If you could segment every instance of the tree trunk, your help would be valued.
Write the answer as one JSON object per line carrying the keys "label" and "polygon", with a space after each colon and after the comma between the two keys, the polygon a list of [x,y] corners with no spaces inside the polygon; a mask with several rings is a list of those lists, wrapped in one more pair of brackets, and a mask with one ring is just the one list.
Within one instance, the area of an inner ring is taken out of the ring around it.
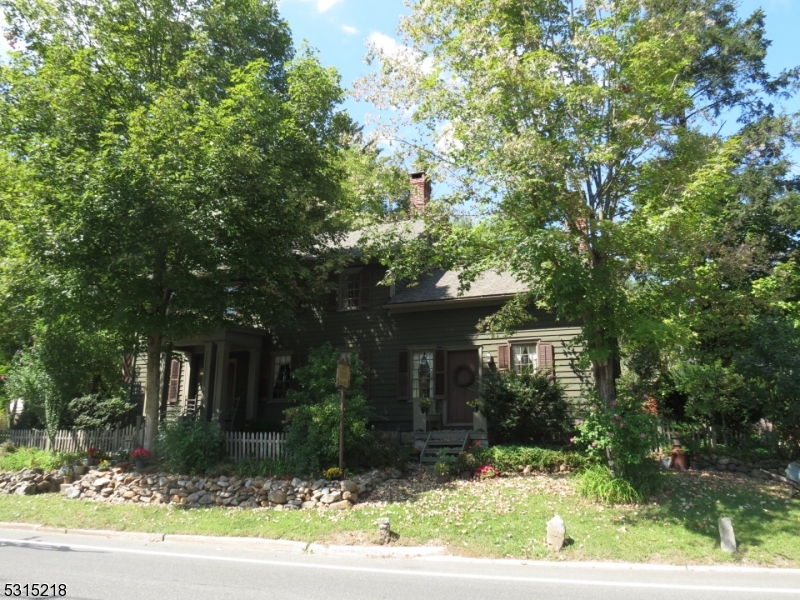
{"label": "tree trunk", "polygon": [[592,361],[593,376],[599,398],[604,408],[609,408],[612,401],[616,400],[616,386],[614,368],[614,360],[612,356],[602,361]]}
{"label": "tree trunk", "polygon": [[162,343],[163,333],[157,333],[147,336],[147,361],[145,398],[144,409],[145,423],[144,448],[151,451],[157,437],[160,401],[160,374]]}

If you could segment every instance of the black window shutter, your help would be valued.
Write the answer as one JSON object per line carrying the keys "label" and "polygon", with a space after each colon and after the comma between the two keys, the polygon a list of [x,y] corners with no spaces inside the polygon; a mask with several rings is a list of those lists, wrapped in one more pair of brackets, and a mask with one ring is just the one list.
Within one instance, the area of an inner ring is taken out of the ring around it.
{"label": "black window shutter", "polygon": [[371,271],[366,267],[360,272],[359,291],[359,308],[369,308],[371,296]]}
{"label": "black window shutter", "polygon": [[341,277],[338,275],[331,277],[331,282],[334,286],[329,293],[327,301],[328,306],[328,310],[335,311],[339,309],[339,292],[341,285]]}
{"label": "black window shutter", "polygon": [[398,370],[398,401],[409,401],[409,351],[402,351],[399,353]]}
{"label": "black window shutter", "polygon": [[434,399],[444,399],[445,395],[445,380],[446,354],[444,349],[438,348],[435,350],[434,361]]}

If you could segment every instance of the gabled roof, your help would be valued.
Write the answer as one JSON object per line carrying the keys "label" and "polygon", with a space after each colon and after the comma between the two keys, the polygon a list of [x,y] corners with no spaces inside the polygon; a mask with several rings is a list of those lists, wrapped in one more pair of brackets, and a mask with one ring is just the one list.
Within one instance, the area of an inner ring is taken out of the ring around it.
{"label": "gabled roof", "polygon": [[404,305],[416,303],[458,301],[476,299],[504,299],[521,292],[527,291],[527,287],[513,278],[510,273],[501,273],[494,271],[487,271],[480,275],[470,286],[469,290],[465,290],[459,296],[459,272],[451,271],[435,270],[433,274],[422,276],[416,286],[398,286],[388,305]]}

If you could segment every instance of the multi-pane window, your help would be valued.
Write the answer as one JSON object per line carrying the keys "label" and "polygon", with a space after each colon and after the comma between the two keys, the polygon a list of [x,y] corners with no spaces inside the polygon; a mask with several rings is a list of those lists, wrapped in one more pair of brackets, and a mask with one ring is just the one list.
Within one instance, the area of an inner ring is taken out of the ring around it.
{"label": "multi-pane window", "polygon": [[273,376],[272,399],[285,399],[286,395],[291,379],[291,355],[275,355],[273,361]]}
{"label": "multi-pane window", "polygon": [[517,372],[521,372],[524,370],[534,371],[537,367],[537,347],[535,343],[531,343],[529,344],[522,344],[512,345],[512,366]]}
{"label": "multi-pane window", "polygon": [[342,276],[341,296],[342,300],[342,309],[353,309],[359,307],[360,295],[360,284],[361,277],[360,273],[349,273]]}
{"label": "multi-pane window", "polygon": [[434,353],[431,349],[424,351],[420,351],[412,352],[412,362],[411,366],[412,384],[412,398],[432,398],[434,393],[433,387],[434,361]]}

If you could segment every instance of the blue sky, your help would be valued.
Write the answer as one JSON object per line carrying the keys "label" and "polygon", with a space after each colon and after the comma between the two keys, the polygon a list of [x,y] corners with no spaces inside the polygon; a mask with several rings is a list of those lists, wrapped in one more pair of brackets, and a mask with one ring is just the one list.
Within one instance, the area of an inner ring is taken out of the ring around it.
{"label": "blue sky", "polygon": [[[364,60],[368,38],[386,47],[398,43],[396,31],[401,15],[410,13],[403,0],[279,0],[281,14],[290,23],[297,46],[304,40],[318,50],[323,63],[337,68],[341,74],[343,84],[349,89],[357,78],[370,69]],[[773,42],[768,59],[768,66],[773,73],[800,63],[800,54],[797,50],[800,33],[800,0],[741,0],[741,14],[749,13],[761,6],[766,12],[767,35]],[[347,100],[346,107],[357,121],[363,122],[366,114],[371,111],[368,105]],[[800,99],[796,98],[785,105],[787,110],[800,112]],[[6,41],[0,38],[0,54]]]}

